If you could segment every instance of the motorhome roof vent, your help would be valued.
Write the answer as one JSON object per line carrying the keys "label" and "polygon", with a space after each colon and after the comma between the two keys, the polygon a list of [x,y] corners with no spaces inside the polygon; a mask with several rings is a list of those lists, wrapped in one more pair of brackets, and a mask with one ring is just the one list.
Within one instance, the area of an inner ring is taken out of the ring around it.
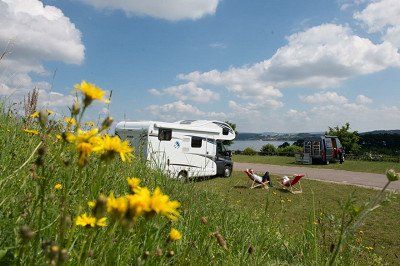
{"label": "motorhome roof vent", "polygon": [[195,121],[197,120],[184,120],[179,123],[181,124],[191,124]]}

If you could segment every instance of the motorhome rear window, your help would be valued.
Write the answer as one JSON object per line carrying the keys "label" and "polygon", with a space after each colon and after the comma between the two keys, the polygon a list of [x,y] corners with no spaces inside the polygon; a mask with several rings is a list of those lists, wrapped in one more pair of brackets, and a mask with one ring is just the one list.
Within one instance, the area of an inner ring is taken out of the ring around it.
{"label": "motorhome rear window", "polygon": [[160,128],[159,131],[158,135],[158,139],[161,141],[170,141],[172,138],[172,129],[166,129]]}
{"label": "motorhome rear window", "polygon": [[223,129],[223,133],[222,131],[223,135],[228,135],[230,130],[229,129],[229,128],[224,127]]}
{"label": "motorhome rear window", "polygon": [[202,146],[202,138],[198,137],[194,137],[194,135],[191,140],[191,147],[194,148],[201,148]]}

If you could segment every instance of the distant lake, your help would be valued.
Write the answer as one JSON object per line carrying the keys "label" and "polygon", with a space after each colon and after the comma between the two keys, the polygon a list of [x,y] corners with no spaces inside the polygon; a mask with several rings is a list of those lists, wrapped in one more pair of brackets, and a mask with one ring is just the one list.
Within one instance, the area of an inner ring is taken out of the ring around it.
{"label": "distant lake", "polygon": [[[267,144],[271,144],[277,147],[285,142],[284,140],[280,141],[279,140],[273,141],[253,140],[245,140],[241,141],[234,141],[232,145],[227,148],[234,151],[237,150],[241,150],[242,152],[245,148],[250,147],[257,151],[260,151],[261,147]],[[295,142],[293,141],[285,141],[289,143],[289,144],[293,144]]]}

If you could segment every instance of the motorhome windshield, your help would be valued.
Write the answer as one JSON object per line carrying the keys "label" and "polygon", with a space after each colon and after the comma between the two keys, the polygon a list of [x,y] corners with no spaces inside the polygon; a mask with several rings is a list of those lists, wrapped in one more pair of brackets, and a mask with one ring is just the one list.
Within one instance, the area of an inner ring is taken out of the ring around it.
{"label": "motorhome windshield", "polygon": [[221,142],[223,141],[217,141],[217,154],[226,154],[227,150],[223,143]]}

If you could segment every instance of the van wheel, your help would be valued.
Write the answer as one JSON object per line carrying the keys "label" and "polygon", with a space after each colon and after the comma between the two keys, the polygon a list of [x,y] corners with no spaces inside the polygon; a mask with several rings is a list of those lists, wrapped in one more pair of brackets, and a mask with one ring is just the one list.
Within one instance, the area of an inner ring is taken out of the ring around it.
{"label": "van wheel", "polygon": [[232,170],[230,166],[225,166],[224,169],[223,177],[227,178],[231,176]]}
{"label": "van wheel", "polygon": [[181,171],[177,176],[177,180],[179,180],[185,182],[188,180],[188,175],[186,171]]}

